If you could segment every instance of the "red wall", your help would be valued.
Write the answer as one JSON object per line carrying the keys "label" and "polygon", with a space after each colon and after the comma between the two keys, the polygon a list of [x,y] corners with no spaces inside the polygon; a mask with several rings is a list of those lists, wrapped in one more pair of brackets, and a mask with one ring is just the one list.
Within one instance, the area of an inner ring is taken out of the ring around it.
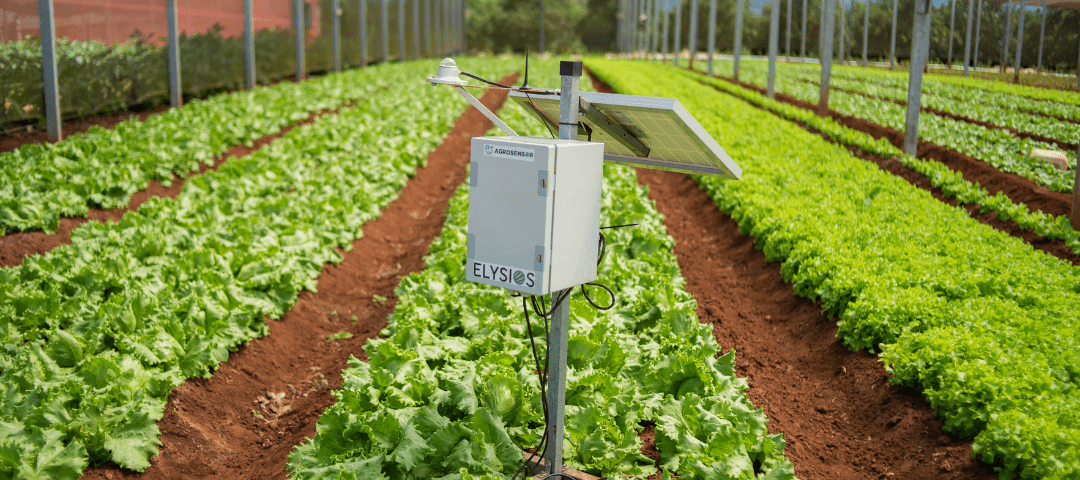
{"label": "red wall", "polygon": [[[80,40],[96,40],[108,44],[122,43],[136,30],[153,37],[154,43],[160,43],[167,34],[165,0],[54,0],[56,37]],[[228,37],[242,36],[243,32],[243,0],[178,0],[179,31],[189,33],[204,33],[216,23],[224,28],[222,35]],[[0,41],[11,41],[29,36],[39,37],[37,0],[3,0],[0,4]],[[253,5],[254,26],[256,30],[267,28],[292,29],[292,0],[254,0]],[[319,6],[316,0],[306,0],[312,7],[312,28],[307,32],[309,38],[319,37],[320,31]]]}

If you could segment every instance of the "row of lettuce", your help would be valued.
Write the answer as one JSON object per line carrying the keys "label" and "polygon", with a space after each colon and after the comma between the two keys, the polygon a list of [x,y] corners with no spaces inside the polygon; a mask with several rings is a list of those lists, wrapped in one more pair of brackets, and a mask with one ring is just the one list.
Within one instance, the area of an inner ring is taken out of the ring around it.
{"label": "row of lettuce", "polygon": [[[463,185],[450,203],[442,235],[432,243],[424,271],[406,277],[396,291],[399,299],[384,338],[366,343],[367,363],[351,358],[337,402],[320,417],[316,437],[295,449],[288,462],[293,478],[369,478],[426,479],[507,478],[523,464],[522,449],[537,445],[544,423],[541,396],[520,298],[509,297],[503,289],[466,282],[464,272],[468,216],[468,185]],[[606,231],[609,247],[598,277],[617,292],[617,307],[605,313],[592,308],[576,292],[572,295],[566,409],[565,460],[573,467],[596,475],[646,477],[657,471],[653,460],[641,454],[643,422],[652,423],[662,471],[687,479],[728,478],[794,478],[793,466],[783,456],[784,440],[767,432],[765,414],[753,407],[743,393],[748,383],[734,375],[734,352],[722,355],[708,325],[698,322],[693,298],[687,293],[661,217],[629,168],[606,167],[601,222],[610,226],[637,222],[637,227]],[[499,114],[518,131],[544,136],[543,128],[515,105],[506,105]],[[535,317],[532,327],[541,359],[545,355],[543,322]]]}
{"label": "row of lettuce", "polygon": [[150,180],[158,180],[168,186],[176,175],[185,176],[199,168],[200,163],[212,165],[214,159],[235,145],[248,145],[263,136],[279,133],[283,127],[308,117],[310,113],[339,107],[373,93],[381,83],[366,82],[369,73],[353,70],[302,83],[284,82],[268,87],[219,95],[203,100],[195,100],[181,108],[171,109],[143,120],[129,119],[109,129],[93,127],[87,132],[71,136],[57,143],[30,144],[13,151],[0,154],[0,232],[20,230],[44,230],[50,234],[57,228],[61,217],[85,216],[91,207],[114,208],[127,206],[133,193],[146,189]]}
{"label": "row of lettuce", "polygon": [[[1016,174],[1058,192],[1071,192],[1075,178],[1076,152],[1071,150],[1064,152],[1070,164],[1069,170],[1059,170],[1049,163],[1029,156],[1033,149],[1061,150],[1057,145],[1017,136],[1006,130],[991,128],[923,111],[920,117],[920,138],[984,162],[1004,172]],[[853,72],[849,69],[840,69],[833,81],[834,88],[830,91],[830,108],[840,113],[861,119],[899,131],[904,131],[906,111],[904,106],[879,98],[888,95],[888,88],[872,82],[866,83],[866,77],[897,80],[894,75],[883,71],[869,71]],[[1004,118],[1026,118],[1033,123],[1035,115],[1016,110],[1016,105],[1023,105],[1024,101],[1015,95],[1008,96],[987,107],[982,107],[961,95],[982,95],[968,91],[963,94],[954,91],[955,87],[947,88],[948,94],[935,94],[935,87],[927,87],[928,93],[924,93],[924,102],[937,108],[963,115],[976,108],[981,113],[1005,110],[996,116]],[[782,64],[778,70],[776,90],[803,101],[817,103],[820,89],[816,68],[797,64]],[[761,62],[750,62],[741,69],[740,80],[763,87],[767,81],[766,70]],[[1080,128],[1075,124],[1062,121],[1050,124],[1065,125],[1050,131],[1042,131],[1040,135],[1048,137],[1060,136],[1062,141],[1075,144],[1080,138]],[[991,117],[976,119],[995,123]],[[949,105],[966,105],[966,108],[954,108]],[[727,73],[722,65],[720,75]],[[997,120],[1007,125],[1008,120]]]}
{"label": "row of lettuce", "polygon": [[[431,69],[430,61],[381,66],[348,74],[329,84],[357,93],[358,104],[295,129],[251,155],[229,161],[216,170],[190,178],[176,199],[152,199],[117,223],[85,223],[71,233],[72,244],[28,259],[19,267],[0,270],[0,390],[0,476],[20,478],[76,479],[87,465],[111,461],[125,468],[143,470],[160,444],[158,426],[169,392],[187,378],[209,376],[212,369],[245,341],[267,334],[266,317],[277,318],[291,307],[301,289],[312,289],[324,263],[341,261],[337,250],[361,235],[363,224],[378,215],[446,134],[464,107],[449,89],[432,89],[417,80]],[[498,78],[513,68],[506,62],[489,61],[476,65],[480,74]]]}
{"label": "row of lettuce", "polygon": [[805,109],[767,98],[756,91],[716,78],[702,76],[685,71],[679,72],[689,80],[702,82],[715,88],[782,117],[805,125],[827,136],[835,142],[855,147],[865,152],[887,158],[894,158],[909,168],[925,176],[933,187],[940,189],[945,196],[956,199],[960,204],[978,205],[981,213],[994,212],[1001,221],[1014,221],[1023,229],[1032,231],[1049,239],[1060,240],[1075,252],[1080,254],[1080,233],[1071,227],[1070,218],[1065,215],[1054,216],[1040,211],[1033,211],[1023,204],[1016,204],[1002,192],[992,195],[984,188],[963,178],[962,174],[935,160],[927,158],[921,159],[907,155],[885,139],[875,139],[870,135],[841,125],[830,118],[819,116]]}
{"label": "row of lettuce", "polygon": [[1080,373],[1074,353],[1080,344],[1080,269],[1032,249],[1030,245],[971,219],[964,210],[935,200],[930,194],[851,155],[846,149],[702,84],[673,69],[655,65],[597,60],[588,62],[590,69],[622,93],[678,97],[745,170],[740,183],[698,179],[720,208],[739,222],[741,232],[754,236],[769,260],[783,262],[782,273],[798,295],[820,302],[824,313],[839,320],[839,335],[849,347],[880,351],[893,383],[920,388],[952,434],[974,437],[973,452],[1000,468],[1005,478],[1070,478],[1080,475]]}

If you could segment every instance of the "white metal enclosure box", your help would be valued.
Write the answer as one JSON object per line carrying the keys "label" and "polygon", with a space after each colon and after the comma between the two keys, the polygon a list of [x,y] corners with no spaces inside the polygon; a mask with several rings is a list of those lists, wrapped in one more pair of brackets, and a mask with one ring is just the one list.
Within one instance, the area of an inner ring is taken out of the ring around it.
{"label": "white metal enclosure box", "polygon": [[603,143],[529,137],[474,137],[471,142],[470,191],[466,278],[470,281],[501,287],[526,294],[540,295],[590,282],[596,279],[604,147]]}

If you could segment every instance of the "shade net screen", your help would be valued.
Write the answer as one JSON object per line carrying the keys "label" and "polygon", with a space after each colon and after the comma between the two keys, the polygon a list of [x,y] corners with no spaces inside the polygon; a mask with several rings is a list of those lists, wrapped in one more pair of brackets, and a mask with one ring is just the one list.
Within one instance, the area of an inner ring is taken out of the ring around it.
{"label": "shade net screen", "polygon": [[[166,0],[53,0],[61,110],[65,118],[122,109],[137,104],[165,101],[168,96],[167,35]],[[241,88],[244,83],[244,0],[177,0],[182,89],[187,96],[203,96],[227,89]],[[40,121],[44,111],[38,0],[3,0],[0,4],[0,131]],[[293,27],[293,0],[256,0],[252,3],[257,82],[268,83],[295,74],[295,39]],[[319,0],[308,0],[304,9],[307,29],[305,42],[309,50],[332,40],[322,28]],[[309,65],[309,70],[326,69],[327,61],[317,57]]]}

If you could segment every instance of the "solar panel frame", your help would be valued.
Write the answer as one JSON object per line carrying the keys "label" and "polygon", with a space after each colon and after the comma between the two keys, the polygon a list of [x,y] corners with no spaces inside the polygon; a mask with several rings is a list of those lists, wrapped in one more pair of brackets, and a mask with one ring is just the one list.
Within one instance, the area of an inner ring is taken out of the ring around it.
{"label": "solar panel frame", "polygon": [[[743,171],[735,162],[676,99],[591,92],[581,92],[582,110],[578,139],[605,143],[605,162],[623,164],[660,170],[707,175],[740,180]],[[559,99],[558,94],[511,91],[510,97],[532,115],[557,132],[558,125]],[[589,104],[613,123],[628,132],[649,149],[648,155],[639,155],[621,138],[608,132],[609,125],[602,125],[586,114],[585,109]]]}

